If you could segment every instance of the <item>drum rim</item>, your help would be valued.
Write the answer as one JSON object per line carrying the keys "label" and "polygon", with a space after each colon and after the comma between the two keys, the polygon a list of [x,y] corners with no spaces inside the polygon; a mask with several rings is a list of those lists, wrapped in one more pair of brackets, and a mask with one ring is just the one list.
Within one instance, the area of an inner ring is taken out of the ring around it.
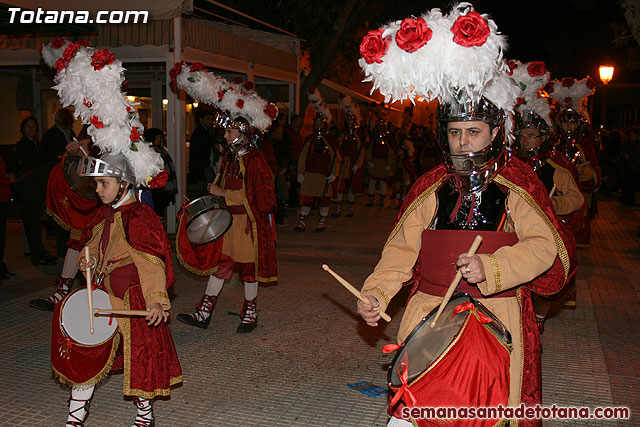
{"label": "drum rim", "polygon": [[[404,340],[404,344],[410,341],[413,336],[421,329],[420,327],[432,317],[436,314],[439,307],[439,304],[421,320]],[[387,383],[390,388],[399,388],[400,386],[391,383],[391,377],[395,366],[401,354],[403,354],[405,348],[404,346],[397,351],[390,365],[387,374]],[[475,298],[467,293],[459,293],[451,297],[450,302],[461,298],[466,297],[475,305],[484,307],[487,311],[491,313],[488,309]],[[428,367],[425,367],[425,369],[413,379],[409,381],[409,385],[420,379],[425,372],[427,371]],[[511,334],[505,326],[504,330],[508,339],[505,345],[511,345],[512,341]],[[462,329],[456,333],[445,349],[450,347],[452,343],[456,340],[462,330]],[[503,343],[504,339],[499,337],[490,329],[490,333]],[[470,312],[466,312],[466,317],[464,322],[466,322]],[[498,322],[504,326],[498,318],[493,315]],[[437,360],[436,358],[431,364]]]}
{"label": "drum rim", "polygon": [[[61,333],[70,340],[76,345],[82,347],[90,348],[99,346],[104,344],[113,338],[118,332],[118,326],[117,319],[113,318],[116,322],[116,326],[112,334],[106,339],[100,343],[88,345],[89,344],[83,344],[79,342],[70,336],[64,328],[62,320],[63,308],[69,298],[74,294],[78,292],[86,289],[86,287],[82,287],[72,291],[68,293],[65,297],[60,303],[61,305],[58,316],[58,323]],[[100,291],[105,293],[109,296],[108,292],[98,288],[92,291]]]}
{"label": "drum rim", "polygon": [[213,239],[200,243],[195,243],[188,239],[189,235],[188,232],[188,227],[194,220],[208,211],[201,212],[195,216],[189,221],[188,220],[185,226],[185,229],[187,233],[187,238],[191,244],[199,246],[208,244],[213,242],[223,237],[230,228],[233,223],[233,214],[227,209],[224,210],[230,214],[230,220],[228,225],[224,231],[219,235]]}

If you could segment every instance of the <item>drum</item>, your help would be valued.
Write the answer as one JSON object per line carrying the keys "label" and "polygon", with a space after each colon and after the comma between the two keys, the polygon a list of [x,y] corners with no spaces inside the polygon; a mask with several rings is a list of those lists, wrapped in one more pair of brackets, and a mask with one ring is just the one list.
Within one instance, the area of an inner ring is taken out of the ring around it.
{"label": "drum", "polygon": [[224,198],[212,195],[208,195],[196,199],[190,202],[184,209],[186,224],[187,235],[189,240],[192,244],[206,244],[216,240],[226,233],[231,226],[233,218],[226,206]]}
{"label": "drum", "polygon": [[[388,382],[393,394],[388,413],[399,418],[403,416],[402,407],[481,407],[507,405],[509,393],[509,366],[511,347],[511,335],[497,317],[470,295],[463,293],[451,298],[434,329],[429,326],[437,311],[438,306],[418,324],[400,347],[391,364],[388,374]],[[494,425],[496,420],[486,420],[488,425]],[[425,421],[417,420],[419,425]],[[473,425],[486,425],[482,423]]]}
{"label": "drum", "polygon": [[[110,316],[94,316],[93,320],[94,328],[94,333],[90,333],[89,311],[87,293],[87,289],[83,287],[72,292],[64,301],[61,310],[61,328],[65,335],[69,337],[77,343],[87,346],[97,346],[106,342],[116,333],[117,325],[117,321]],[[109,309],[112,307],[107,293],[100,289],[96,289],[92,293],[94,307]]]}
{"label": "drum", "polygon": [[72,189],[83,197],[90,200],[98,200],[98,197],[95,191],[96,189],[96,183],[93,177],[88,177],[80,176],[78,171],[81,164],[81,157],[77,156],[69,156],[64,159],[63,169],[65,177],[71,189]]}

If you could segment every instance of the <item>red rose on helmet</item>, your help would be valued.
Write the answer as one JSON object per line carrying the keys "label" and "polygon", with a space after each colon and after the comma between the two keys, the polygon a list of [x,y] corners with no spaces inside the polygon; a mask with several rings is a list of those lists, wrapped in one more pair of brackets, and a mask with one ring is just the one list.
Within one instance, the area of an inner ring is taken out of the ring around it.
{"label": "red rose on helmet", "polygon": [[74,57],[81,46],[77,43],[73,42],[68,44],[63,53],[63,56],[67,63],[69,63]]}
{"label": "red rose on helmet", "polygon": [[465,47],[482,46],[487,40],[491,31],[488,24],[488,21],[476,12],[470,12],[465,15],[458,17],[451,28],[451,32],[454,34],[453,41],[458,44]]}
{"label": "red rose on helmet", "polygon": [[516,100],[516,105],[520,105],[525,103],[525,98],[523,97],[518,97]]}
{"label": "red rose on helmet", "polygon": [[67,42],[62,38],[58,37],[51,41],[51,47],[55,49],[59,49],[64,46],[64,44]]}
{"label": "red rose on helmet", "polygon": [[433,31],[428,26],[426,22],[423,18],[406,18],[401,22],[401,27],[397,32],[395,38],[398,47],[412,54],[426,44],[432,37]]}
{"label": "red rose on helmet", "polygon": [[275,105],[273,104],[269,104],[265,107],[264,112],[271,120],[275,120],[275,119],[277,116],[277,109]]}
{"label": "red rose on helmet", "polygon": [[505,62],[508,67],[509,68],[508,73],[510,76],[514,73],[513,72],[517,67],[517,63],[513,60],[507,60]]}
{"label": "red rose on helmet", "polygon": [[85,97],[83,100],[83,105],[88,108],[91,108],[92,106],[91,102],[89,102]]}
{"label": "red rose on helmet", "polygon": [[220,102],[223,98],[225,94],[223,91],[218,91],[218,99]]}
{"label": "red rose on helmet", "polygon": [[152,179],[148,182],[148,187],[152,189],[155,189],[164,187],[168,180],[168,173],[166,169],[164,169],[159,173]]}
{"label": "red rose on helmet", "polygon": [[254,89],[254,83],[250,81],[248,81],[243,84],[244,88],[248,91],[250,91]]}
{"label": "red rose on helmet", "polygon": [[242,109],[244,105],[244,100],[240,99],[238,101],[237,99],[236,106],[241,109]]}
{"label": "red rose on helmet", "polygon": [[243,82],[243,81],[240,77],[236,77],[231,81],[235,84],[242,84]]}
{"label": "red rose on helmet", "polygon": [[561,81],[563,87],[567,87],[568,88],[573,86],[575,82],[575,80],[571,77],[565,77],[564,79],[563,77],[562,83]]}
{"label": "red rose on helmet", "polygon": [[570,97],[566,97],[564,101],[565,103],[566,104],[570,106],[572,103],[572,98]]}
{"label": "red rose on helmet", "polygon": [[532,61],[527,68],[528,73],[532,77],[536,77],[541,76],[545,74],[547,70],[546,69],[545,63],[541,61]]}
{"label": "red rose on helmet", "polygon": [[313,95],[315,92],[316,88],[312,88],[308,89],[308,94]]}
{"label": "red rose on helmet", "polygon": [[132,127],[130,135],[130,138],[131,142],[135,142],[139,140],[140,140],[141,136],[136,127]]}
{"label": "red rose on helmet", "polygon": [[64,59],[63,58],[59,58],[55,63],[55,67],[58,72],[63,70],[66,66],[66,63]]}
{"label": "red rose on helmet", "polygon": [[169,72],[170,79],[174,82],[176,82],[177,76],[182,70],[182,68],[183,62],[177,62],[171,69]]}
{"label": "red rose on helmet", "polygon": [[96,116],[94,115],[90,117],[90,123],[95,127],[98,129],[100,129],[104,127],[104,123]]}
{"label": "red rose on helmet", "polygon": [[91,64],[94,68],[94,70],[101,70],[106,66],[112,64],[115,60],[114,54],[106,49],[101,49],[93,52]]}
{"label": "red rose on helmet", "polygon": [[203,70],[206,70],[206,66],[204,64],[200,63],[195,63],[191,65],[190,70],[192,72]]}
{"label": "red rose on helmet", "polygon": [[389,37],[381,38],[384,31],[383,29],[377,29],[369,32],[363,39],[360,46],[360,53],[367,63],[371,64],[375,62],[382,63],[381,59],[387,52],[390,41]]}
{"label": "red rose on helmet", "polygon": [[543,89],[545,89],[543,90],[549,94],[553,93],[555,89],[554,90],[554,86],[552,82],[550,82],[546,84]]}
{"label": "red rose on helmet", "polygon": [[76,43],[77,45],[85,47],[89,47],[90,45],[89,41],[85,39],[80,39],[76,41]]}

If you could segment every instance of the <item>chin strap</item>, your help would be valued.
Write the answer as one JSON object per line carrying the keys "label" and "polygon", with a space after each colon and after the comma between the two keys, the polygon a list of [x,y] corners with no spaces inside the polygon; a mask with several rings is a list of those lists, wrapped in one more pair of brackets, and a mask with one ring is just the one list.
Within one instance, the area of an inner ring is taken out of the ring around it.
{"label": "chin strap", "polygon": [[114,209],[116,209],[123,205],[132,195],[132,191],[128,191],[126,194],[124,193],[127,186],[126,187],[127,182],[121,180],[119,189],[115,199],[113,200],[120,200],[116,203],[111,204]]}

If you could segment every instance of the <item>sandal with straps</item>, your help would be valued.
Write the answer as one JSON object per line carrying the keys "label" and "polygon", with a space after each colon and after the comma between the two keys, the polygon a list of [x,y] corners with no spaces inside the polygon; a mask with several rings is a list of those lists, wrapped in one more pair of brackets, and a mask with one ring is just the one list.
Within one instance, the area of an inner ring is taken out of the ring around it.
{"label": "sandal with straps", "polygon": [[[74,399],[70,397],[70,401],[81,402],[85,402],[83,405],[69,412],[69,416],[75,420],[68,421],[67,419],[65,427],[84,427],[84,423],[89,413],[89,408],[91,399]],[[84,410],[85,412],[84,417],[80,418],[74,414],[80,410]]]}

